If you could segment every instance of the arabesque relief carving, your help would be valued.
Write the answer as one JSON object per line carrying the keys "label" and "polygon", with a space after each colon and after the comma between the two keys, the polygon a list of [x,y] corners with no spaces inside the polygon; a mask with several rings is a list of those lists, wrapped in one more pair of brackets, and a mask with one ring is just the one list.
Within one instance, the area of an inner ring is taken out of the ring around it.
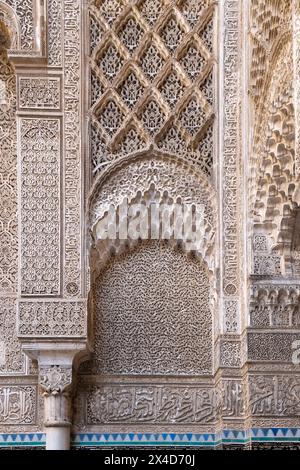
{"label": "arabesque relief carving", "polygon": [[121,7],[120,2],[100,2],[96,0],[90,2],[90,74],[91,84],[90,109],[91,125],[90,129],[92,169],[95,177],[111,162],[136,150],[148,148],[152,144],[165,151],[183,156],[200,167],[208,175],[212,174],[214,149],[213,138],[214,114],[214,66],[215,60],[213,48],[214,14],[214,1],[199,2],[183,1],[152,2],[151,6],[144,2],[124,2]]}
{"label": "arabesque relief carving", "polygon": [[[300,8],[298,0],[151,0],[0,0],[0,446],[38,445],[90,447],[103,437],[105,445],[132,443],[157,443],[161,438],[209,446],[246,446],[263,445],[265,439],[288,441],[299,436],[300,268],[299,109]],[[130,230],[125,238],[105,237],[108,212],[116,210],[116,234],[130,217],[121,212],[124,203],[151,211],[155,205],[165,205],[174,216],[176,206],[190,205],[202,215],[200,236],[191,250],[189,232],[175,238],[176,217],[170,218],[170,237],[162,236],[162,218],[156,220],[157,237],[145,236],[134,237]]]}
{"label": "arabesque relief carving", "polygon": [[94,352],[88,374],[142,374],[187,375],[212,374],[212,312],[210,298],[210,285],[208,275],[202,263],[196,260],[189,259],[177,249],[177,253],[165,243],[146,241],[132,251],[119,256],[116,260],[112,259],[94,283]]}

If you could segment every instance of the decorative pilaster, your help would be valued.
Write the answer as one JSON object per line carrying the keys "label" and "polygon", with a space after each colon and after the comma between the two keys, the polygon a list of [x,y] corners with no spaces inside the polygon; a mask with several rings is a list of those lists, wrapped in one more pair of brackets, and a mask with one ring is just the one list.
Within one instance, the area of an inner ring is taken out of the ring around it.
{"label": "decorative pilaster", "polygon": [[219,105],[220,125],[220,180],[221,184],[220,219],[221,234],[220,243],[220,302],[221,310],[220,315],[221,321],[219,347],[220,360],[219,365],[225,371],[238,369],[241,365],[243,354],[243,345],[241,340],[243,291],[242,262],[243,227],[241,220],[242,207],[241,190],[241,110],[240,106],[241,94],[240,90],[242,69],[241,64],[242,25],[241,16],[241,0],[225,0],[219,4],[221,9],[220,17],[221,21],[220,26],[222,37],[220,52],[220,101]]}
{"label": "decorative pilaster", "polygon": [[[31,0],[0,1],[0,54],[5,60],[1,70],[0,103],[5,101],[3,121],[8,130],[4,147],[3,168],[0,172],[3,193],[0,197],[3,207],[8,208],[1,218],[1,228],[8,247],[2,261],[0,289],[2,321],[0,327],[0,373],[23,373],[24,377],[34,369],[27,360],[22,363],[21,349],[29,358],[38,362],[40,378],[39,382],[45,402],[44,424],[46,432],[47,449],[70,449],[71,405],[73,372],[86,357],[87,345],[87,308],[85,299],[79,298],[80,288],[72,282],[80,276],[81,266],[79,259],[81,251],[79,242],[82,226],[76,217],[81,210],[80,195],[81,182],[80,173],[80,141],[78,128],[80,105],[79,85],[80,71],[80,27],[81,1]],[[7,409],[15,423],[19,412],[20,418],[17,424],[36,424],[38,412],[37,388],[13,387],[2,387]],[[63,298],[64,274],[63,269],[64,239],[66,243],[68,253],[66,272],[68,297]],[[66,89],[62,87],[62,76],[66,77]],[[62,224],[64,209],[66,213],[66,226]],[[63,142],[67,142],[65,163]],[[68,272],[74,268],[76,272],[73,277]],[[18,252],[20,256],[20,269],[18,270]],[[66,43],[63,57],[63,38]],[[19,165],[17,170],[17,147]],[[62,236],[65,227],[67,236]],[[74,82],[78,93],[74,93]],[[33,211],[29,215],[29,205]],[[65,196],[66,206],[62,203]]]}
{"label": "decorative pilaster", "polygon": [[43,394],[45,407],[44,416],[44,423],[46,434],[46,450],[68,450],[70,447],[70,432],[72,420],[71,411],[71,405],[73,380],[80,363],[88,358],[88,346],[86,340],[71,340],[67,341],[57,338],[55,342],[47,342],[42,339],[37,338],[23,337],[22,342],[23,351],[32,359],[38,361],[39,367],[39,383]]}

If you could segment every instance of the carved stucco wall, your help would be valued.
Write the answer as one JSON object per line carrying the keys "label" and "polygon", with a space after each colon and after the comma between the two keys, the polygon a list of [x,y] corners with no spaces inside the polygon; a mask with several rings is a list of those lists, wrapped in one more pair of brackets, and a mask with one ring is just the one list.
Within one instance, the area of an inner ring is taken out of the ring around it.
{"label": "carved stucco wall", "polygon": [[[39,390],[37,364],[24,357],[17,335],[25,340],[65,337],[84,338],[86,334],[86,300],[82,300],[81,281],[81,248],[80,199],[81,195],[80,124],[80,13],[79,2],[54,0],[45,3],[38,0],[25,2],[12,1],[0,2],[1,21],[5,23],[10,33],[9,62],[6,55],[1,56],[1,166],[1,232],[5,239],[1,245],[2,297],[0,311],[1,315],[0,432],[43,432],[43,397]],[[64,88],[62,88],[62,66],[64,66]],[[65,271],[60,270],[63,258]],[[63,119],[61,113],[63,104],[65,111]],[[62,193],[63,184],[66,192]]]}
{"label": "carved stucco wall", "polygon": [[90,371],[91,374],[122,374],[201,375],[211,374],[213,354],[212,321],[213,317],[210,304],[210,288],[208,276],[205,269],[198,260],[189,259],[179,251],[175,251],[165,243],[145,242],[131,253],[123,255],[115,260],[111,260],[105,270],[97,279],[94,286],[95,325],[94,334],[94,353]]}
{"label": "carved stucco wall", "polygon": [[0,56],[1,99],[0,108],[1,150],[1,187],[0,191],[1,217],[0,244],[1,254],[0,323],[0,431],[3,432],[15,430],[19,432],[29,430],[37,430],[38,410],[37,406],[38,400],[37,380],[29,375],[25,378],[24,374],[29,372],[28,364],[21,350],[21,345],[17,337],[17,329],[16,325],[17,313],[18,279],[18,228],[17,179],[17,134],[16,111],[17,103],[15,70],[6,53],[2,52]]}
{"label": "carved stucco wall", "polygon": [[[238,48],[241,27],[238,2],[226,2],[222,4],[224,44],[222,71],[224,80],[224,110],[222,128],[224,156],[221,168],[222,201],[221,232],[224,236],[221,276],[223,293],[221,306],[224,311],[221,321],[226,335],[220,341],[220,366],[229,368],[235,379],[213,384],[213,396],[206,390],[207,400],[214,409],[213,417],[201,419],[201,400],[203,389],[194,390],[191,384],[184,388],[175,383],[168,387],[154,380],[151,386],[145,382],[139,386],[129,377],[125,386],[118,386],[118,379],[110,379],[104,384],[86,375],[81,377],[78,396],[76,422],[79,429],[115,430],[117,423],[119,429],[127,430],[133,424],[152,429],[151,424],[168,426],[171,422],[177,425],[173,429],[185,429],[188,422],[191,430],[194,422],[203,425],[218,421],[221,413],[226,424],[234,417],[251,418],[248,424],[262,426],[280,425],[280,417],[284,417],[287,426],[295,425],[297,418],[297,367],[291,364],[292,342],[298,339],[298,313],[299,300],[296,280],[292,286],[284,285],[283,281],[262,284],[266,275],[279,277],[292,271],[289,250],[295,246],[295,227],[297,227],[295,161],[295,128],[294,107],[291,3],[249,1],[252,54],[249,66],[251,92],[253,103],[252,118],[254,145],[251,149],[250,207],[254,229],[253,244],[254,248],[253,258],[254,274],[262,276],[262,281],[252,286],[250,301],[250,330],[241,338],[238,334],[242,325],[247,323],[247,312],[243,313],[243,286],[238,274],[243,268],[240,258],[242,250],[239,228],[244,225],[240,215],[243,205],[239,198],[241,170],[239,163],[240,127],[239,102],[240,58]],[[133,50],[127,49],[142,64],[143,59],[142,50],[134,41],[139,42],[137,26],[140,20],[140,3],[134,17],[127,11],[119,22],[109,14],[101,23],[107,5],[100,2],[95,6],[102,11],[96,13],[92,20],[92,38],[95,44],[108,44],[102,57],[97,46],[90,66],[97,76],[92,74],[92,90],[97,89],[97,81],[107,69],[103,65],[108,54],[113,54],[115,42],[133,40]],[[119,121],[110,137],[111,147],[103,142],[111,152],[110,161],[122,156],[122,152],[113,154],[112,149],[118,149],[124,135],[118,128],[125,129]],[[92,107],[92,120],[97,119],[104,128],[108,114],[104,104]],[[126,96],[122,79],[116,78],[115,90],[124,100]],[[106,21],[114,23],[118,37],[105,33]],[[102,210],[105,211],[107,194],[113,199],[115,182],[105,193]],[[249,376],[239,373],[238,368],[248,359]],[[143,102],[140,96],[133,97],[132,108]],[[97,215],[101,212],[100,192],[95,206]],[[103,35],[95,36],[95,30],[104,24]],[[126,85],[130,88],[138,79],[131,76]],[[139,127],[139,136],[145,136],[148,131]],[[95,104],[103,99],[93,94]],[[98,168],[102,171],[106,164],[103,160]],[[133,28],[135,32],[132,36],[125,34]],[[154,133],[154,146],[160,141]],[[273,329],[272,333],[264,332],[264,327]],[[137,113],[142,125],[147,122]],[[120,53],[124,52],[124,63],[126,54],[120,44]],[[136,137],[136,132],[132,131],[129,138]],[[96,310],[101,306],[96,299]],[[279,253],[273,253],[274,244]],[[121,259],[126,258],[121,249]],[[156,25],[165,25],[163,20]],[[114,76],[119,77],[119,69]],[[125,174],[121,173],[123,183]],[[115,115],[111,107],[111,116]]]}
{"label": "carved stucco wall", "polygon": [[[118,432],[139,431],[213,432],[222,428],[247,429],[251,427],[299,427],[299,369],[291,363],[292,342],[299,339],[299,273],[298,262],[299,194],[297,176],[299,122],[296,75],[299,68],[299,11],[295,2],[249,0],[249,36],[242,45],[243,30],[240,0],[214,2],[187,0],[156,2],[50,0],[46,3],[10,0],[0,3],[0,17],[11,30],[10,61],[1,54],[0,126],[4,142],[0,175],[1,238],[0,375],[0,433],[42,431],[43,403],[39,391],[36,365],[22,355],[20,341],[78,341],[86,336],[87,298],[90,273],[92,284],[89,307],[91,337],[94,350],[91,361],[82,365],[74,400],[74,431]],[[89,229],[95,236],[98,223],[112,200],[120,204],[124,197],[149,202],[166,188],[168,203],[195,198],[205,205],[205,236],[195,259],[188,259],[184,245],[151,243],[123,246],[96,244],[90,248]],[[244,233],[245,222],[241,126],[243,113],[241,97],[242,81],[242,54],[251,46],[249,63],[251,123],[249,202],[250,216],[248,233]],[[244,237],[251,237],[252,250],[249,307],[244,305],[245,271],[242,254]],[[84,210],[84,197],[90,192],[90,214]],[[176,338],[173,349],[166,347],[172,333]],[[83,52],[89,58],[81,70]],[[89,274],[84,258],[92,260]],[[118,253],[114,259],[109,256],[111,247]],[[91,86],[81,87],[81,77]],[[19,177],[19,208],[16,198]]]}
{"label": "carved stucco wall", "polygon": [[[134,202],[139,191],[143,194],[143,200],[160,198],[167,193],[174,203],[179,198],[183,203],[192,199],[205,205],[206,234],[201,253],[209,268],[214,271],[216,263],[213,252],[216,223],[215,207],[212,198],[214,192],[205,176],[195,178],[193,168],[181,161],[156,152],[155,148],[168,151],[197,164],[206,175],[212,176],[214,147],[213,142],[213,6],[209,7],[209,3],[181,2],[138,2],[133,7],[125,6],[122,11],[106,2],[91,2],[90,18],[91,42],[91,156],[96,177],[111,162],[138,149],[153,148],[128,164],[124,158],[116,168],[114,175],[105,174],[105,178],[98,178],[92,190],[91,219],[94,228],[112,202],[118,206],[126,196]],[[110,250],[101,243],[91,252],[100,263],[110,263],[94,282],[94,297],[95,348],[91,365],[83,366],[81,381],[95,382],[90,392],[87,386],[80,387],[78,413],[74,421],[82,421],[83,428],[97,424],[118,422],[128,416],[128,423],[148,423],[193,422],[195,412],[201,422],[215,421],[218,408],[213,390],[207,391],[207,385],[197,393],[175,381],[170,389],[155,385],[153,375],[180,375],[211,374],[213,365],[213,324],[216,307],[209,297],[213,292],[213,282],[201,267],[202,261],[190,260],[181,252],[173,252],[172,247],[144,244],[129,254],[116,245],[118,256],[115,260],[105,261],[105,252]],[[107,374],[133,374],[127,389],[113,388],[111,398],[115,403],[115,416],[101,408],[107,384],[101,392],[95,374],[101,379],[101,371],[104,379]],[[140,418],[124,404],[124,412],[119,411],[119,396],[122,401],[126,396],[137,409],[146,407]],[[182,289],[182,276],[186,277],[184,301],[179,311],[177,291]],[[192,411],[193,407],[203,406],[204,401],[209,402],[210,411]],[[168,295],[157,298],[161,289],[174,293],[174,305]],[[143,391],[136,388],[134,374],[144,381]],[[182,399],[191,408],[189,412],[180,411]],[[169,412],[163,411],[171,406],[175,399],[176,406]],[[116,302],[107,302],[110,297],[120,299]],[[92,272],[98,269],[92,260]],[[118,70],[114,69],[118,57]],[[200,362],[195,366],[196,355]]]}

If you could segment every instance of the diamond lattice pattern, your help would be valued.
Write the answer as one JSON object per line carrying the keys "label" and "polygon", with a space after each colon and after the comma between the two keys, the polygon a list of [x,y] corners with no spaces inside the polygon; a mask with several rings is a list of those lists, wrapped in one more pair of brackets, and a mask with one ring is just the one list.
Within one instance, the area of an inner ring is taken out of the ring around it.
{"label": "diamond lattice pattern", "polygon": [[101,135],[101,146],[92,142],[90,150],[93,172],[95,176],[112,161],[129,153],[153,146],[184,157],[198,165],[210,176],[213,165],[214,83],[213,77],[214,69],[213,35],[214,31],[214,6],[211,0],[139,0],[133,1],[91,0],[89,8],[90,20],[90,50],[91,78],[90,85],[91,129],[98,129],[97,133],[91,131],[91,140]]}

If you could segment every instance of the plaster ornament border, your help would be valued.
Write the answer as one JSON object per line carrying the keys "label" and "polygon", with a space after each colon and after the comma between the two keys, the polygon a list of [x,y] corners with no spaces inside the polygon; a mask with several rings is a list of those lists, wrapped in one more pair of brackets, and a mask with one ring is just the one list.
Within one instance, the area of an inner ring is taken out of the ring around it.
{"label": "plaster ornament border", "polygon": [[[175,425],[191,423],[199,425],[207,425],[218,424],[220,408],[219,396],[214,388],[173,385],[152,386],[148,384],[144,387],[128,385],[124,386],[111,386],[105,384],[101,385],[93,385],[85,389],[86,397],[86,425],[105,424],[119,424],[123,423],[127,424],[152,424],[163,425],[171,424]],[[115,409],[110,408],[108,397],[113,398],[115,403]],[[140,413],[141,408],[145,408],[144,414]],[[128,408],[124,409],[127,403]]]}
{"label": "plaster ornament border", "polygon": [[[38,295],[43,296],[56,296],[60,294],[61,272],[60,234],[61,230],[60,212],[61,208],[60,194],[61,190],[60,172],[61,166],[61,142],[60,138],[61,128],[61,117],[34,117],[20,117],[19,124],[20,154],[21,158],[20,170],[20,181],[21,205],[20,209],[21,245],[21,295],[26,296]],[[40,158],[40,148],[43,148],[43,159]],[[37,213],[38,217],[32,218],[33,210]]]}
{"label": "plaster ornament border", "polygon": [[47,4],[48,8],[47,10],[48,36],[48,49],[47,53],[48,59],[48,67],[63,67],[63,8],[64,0],[47,0]]}
{"label": "plaster ornament border", "polygon": [[22,74],[18,74],[18,107],[20,111],[25,111],[38,112],[38,110],[61,111],[61,103],[62,99],[61,94],[61,75],[50,75],[32,74],[28,75]]}
{"label": "plaster ornament border", "polygon": [[[128,198],[130,195],[134,198],[139,190],[143,192],[150,187],[151,182],[156,183],[159,179],[159,169],[161,168],[156,169],[155,162],[165,162],[167,168],[174,168],[187,178],[193,178],[198,179],[201,185],[201,189],[206,191],[209,195],[208,200],[212,207],[212,213],[211,217],[214,222],[214,229],[216,229],[217,222],[216,207],[216,192],[208,178],[202,171],[183,158],[151,148],[148,150],[136,152],[128,156],[120,158],[111,165],[99,175],[92,187],[88,199],[88,205],[91,224],[92,226],[99,217],[102,217],[108,207],[99,200],[99,196],[106,188],[108,182],[123,169],[139,163],[147,163],[149,167],[149,175],[141,173],[136,177],[149,178],[150,182],[146,187],[141,183],[137,182],[133,191],[129,186]],[[118,193],[115,196],[113,193],[112,201],[120,203],[122,200]],[[100,211],[98,205],[103,206]],[[176,192],[170,191],[170,195]],[[175,194],[179,197],[183,194]],[[151,172],[151,168],[155,169]]]}
{"label": "plaster ornament border", "polygon": [[1,71],[0,90],[0,108],[1,150],[1,169],[0,173],[1,201],[1,222],[0,226],[1,250],[0,277],[0,296],[9,296],[17,293],[18,271],[18,222],[17,211],[18,207],[17,188],[18,184],[17,179],[17,129],[16,108],[17,104],[16,89],[16,78],[14,69],[8,58],[5,49],[0,54],[0,67]]}
{"label": "plaster ornament border", "polygon": [[81,81],[81,72],[80,68],[81,60],[81,0],[64,0],[63,4],[64,30],[64,48],[63,52],[64,74],[63,104],[64,110],[64,214],[63,218],[64,228],[64,241],[63,260],[64,264],[63,287],[63,296],[67,298],[78,297],[82,292],[82,235],[82,188],[81,177],[83,164],[81,160],[81,93],[80,89]]}
{"label": "plaster ornament border", "polygon": [[[78,431],[84,431],[88,432],[94,429],[107,431],[115,429],[115,424],[123,432],[131,432],[133,426],[137,429],[153,429],[154,424],[157,433],[161,429],[171,428],[175,430],[182,431],[188,427],[192,429],[210,429],[214,432],[220,425],[223,417],[227,420],[239,418],[244,419],[246,412],[246,398],[243,392],[243,382],[241,378],[227,377],[216,383],[213,379],[209,384],[207,381],[202,383],[196,379],[192,382],[182,379],[182,381],[172,380],[166,381],[157,379],[151,383],[135,379],[135,381],[127,381],[121,384],[116,380],[98,380],[92,377],[80,381],[76,404],[76,413],[74,421],[74,428]],[[110,406],[110,400],[114,401],[114,407]]]}
{"label": "plaster ornament border", "polygon": [[60,300],[46,299],[42,301],[36,300],[21,300],[18,302],[17,317],[17,327],[18,337],[23,339],[26,338],[85,338],[87,335],[87,300]]}
{"label": "plaster ornament border", "polygon": [[[18,257],[19,251],[17,205],[17,135],[16,108],[17,99],[16,94],[16,78],[15,71],[11,62],[8,58],[6,47],[9,47],[9,33],[8,28],[4,26],[0,36],[4,35],[0,53],[0,67],[1,71],[0,90],[0,96],[1,160],[0,183],[1,189],[1,221],[0,236],[1,240],[0,285],[0,300],[1,304],[0,311],[0,377],[7,376],[12,377],[17,374],[26,375],[26,360],[21,350],[21,346],[16,336],[16,301],[18,286]],[[3,20],[3,9],[0,7],[0,24],[6,24]]]}
{"label": "plaster ornament border", "polygon": [[[129,202],[136,200],[139,194],[144,195],[146,202],[154,191],[160,201],[168,194],[169,200],[178,201],[186,203],[204,204],[204,238],[201,247],[201,255],[212,273],[216,268],[216,258],[214,248],[217,228],[216,193],[206,175],[199,169],[183,159],[155,150],[136,152],[128,157],[120,159],[103,172],[96,181],[90,193],[89,200],[90,228],[94,241],[97,242],[97,224],[103,217],[111,205],[118,207],[125,199]],[[110,248],[114,245],[112,240],[103,251],[104,243],[101,244],[100,260],[105,260],[106,252],[109,256]],[[121,243],[119,251],[126,246]]]}
{"label": "plaster ornament border", "polygon": [[228,311],[222,312],[222,328],[224,333],[235,334],[240,330],[241,321],[240,316],[240,304],[239,295],[241,291],[239,256],[241,251],[240,222],[240,212],[241,208],[238,196],[240,185],[240,98],[239,94],[240,86],[240,58],[241,4],[240,0],[225,0],[222,9],[224,16],[222,27],[223,33],[223,51],[221,55],[224,63],[221,90],[224,101],[220,110],[222,121],[220,126],[221,144],[220,156],[221,162],[222,201],[221,206],[222,213],[221,222],[224,234],[221,251],[223,260],[221,266],[221,284],[223,304],[235,303],[235,307],[231,311],[229,322],[227,317]]}

